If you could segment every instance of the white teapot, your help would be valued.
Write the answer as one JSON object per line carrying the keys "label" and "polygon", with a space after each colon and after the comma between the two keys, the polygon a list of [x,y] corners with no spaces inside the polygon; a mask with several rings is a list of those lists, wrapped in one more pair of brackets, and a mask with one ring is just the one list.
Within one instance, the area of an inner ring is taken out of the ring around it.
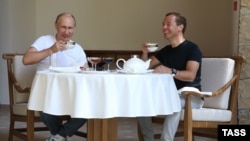
{"label": "white teapot", "polygon": [[[132,55],[132,58],[131,58],[126,61],[124,60],[126,59],[121,58],[116,61],[116,65],[118,68],[127,72],[136,73],[142,73],[147,71],[149,67],[151,59],[150,59],[146,61],[144,61],[138,58],[138,55]],[[123,69],[119,64],[120,60],[121,61],[123,62]]]}

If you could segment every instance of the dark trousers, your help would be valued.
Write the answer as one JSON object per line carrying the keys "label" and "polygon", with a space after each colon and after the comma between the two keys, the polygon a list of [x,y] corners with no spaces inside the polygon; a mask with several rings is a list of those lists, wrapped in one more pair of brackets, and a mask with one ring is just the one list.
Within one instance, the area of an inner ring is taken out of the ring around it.
{"label": "dark trousers", "polygon": [[58,134],[64,137],[69,137],[73,136],[76,131],[82,126],[84,125],[87,120],[88,119],[78,118],[71,118],[64,123],[61,119],[60,116],[53,115],[42,112],[40,112],[41,119],[44,124],[48,127],[52,135],[54,135]]}

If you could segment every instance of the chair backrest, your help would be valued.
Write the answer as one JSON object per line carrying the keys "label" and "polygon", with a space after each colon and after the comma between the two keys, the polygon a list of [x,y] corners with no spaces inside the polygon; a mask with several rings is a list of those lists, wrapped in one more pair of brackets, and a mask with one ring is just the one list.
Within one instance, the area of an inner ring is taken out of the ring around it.
{"label": "chair backrest", "polygon": [[9,92],[10,104],[12,105],[18,103],[24,103],[28,102],[29,93],[30,92],[26,90],[24,91],[17,90],[19,89],[30,88],[32,84],[33,78],[36,72],[36,66],[34,65],[23,65],[22,61],[23,57],[23,54],[13,54],[9,53],[11,54],[3,54],[3,58],[7,61],[8,76],[9,86]]}
{"label": "chair backrest", "polygon": [[[34,65],[23,65],[22,61],[23,57],[23,55],[15,55],[13,59],[13,72],[15,77],[17,81],[21,87],[31,87],[34,76],[36,72],[36,66]],[[14,89],[15,103],[19,103],[26,102],[28,101],[29,93],[20,95],[19,92]]]}
{"label": "chair backrest", "polygon": [[[202,91],[206,91],[211,92],[215,91],[227,83],[233,76],[234,72],[235,62],[233,59],[227,58],[204,58],[202,59],[201,74],[201,79]],[[204,105],[203,107],[211,108],[224,109],[228,109],[229,98],[230,98],[231,87],[229,87],[224,93],[218,96],[210,98],[205,98]]]}

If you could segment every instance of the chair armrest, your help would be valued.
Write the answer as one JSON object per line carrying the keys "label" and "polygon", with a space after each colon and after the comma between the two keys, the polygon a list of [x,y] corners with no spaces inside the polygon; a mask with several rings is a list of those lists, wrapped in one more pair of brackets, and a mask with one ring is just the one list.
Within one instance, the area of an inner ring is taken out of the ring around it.
{"label": "chair armrest", "polygon": [[29,93],[31,88],[30,87],[26,87],[22,88],[19,84],[14,76],[13,72],[8,72],[12,74],[9,75],[14,87],[15,87],[16,90],[20,93]]}
{"label": "chair armrest", "polygon": [[29,93],[31,88],[29,87],[25,87],[23,88],[18,85],[15,86],[15,87],[18,92],[21,93]]}
{"label": "chair armrest", "polygon": [[191,95],[199,97],[207,98],[208,97],[213,97],[217,96],[221,94],[231,86],[232,86],[233,83],[237,80],[238,76],[237,74],[233,76],[231,80],[230,78],[230,81],[229,81],[223,86],[217,90],[213,92],[210,94],[207,92],[190,91],[182,91],[181,94],[187,96]]}
{"label": "chair armrest", "polygon": [[210,97],[213,95],[206,95],[201,92],[191,91],[184,91],[180,94],[187,96],[191,96],[191,95],[199,97]]}

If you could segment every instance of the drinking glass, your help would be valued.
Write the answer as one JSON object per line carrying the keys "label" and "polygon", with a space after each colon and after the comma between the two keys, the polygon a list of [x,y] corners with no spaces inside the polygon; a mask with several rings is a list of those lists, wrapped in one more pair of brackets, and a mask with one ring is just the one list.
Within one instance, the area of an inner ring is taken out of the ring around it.
{"label": "drinking glass", "polygon": [[91,57],[87,57],[87,59],[91,64],[90,70],[94,70],[94,64],[91,60]]}
{"label": "drinking glass", "polygon": [[110,71],[110,64],[113,62],[114,58],[115,57],[103,57],[103,62],[107,64],[107,71]]}
{"label": "drinking glass", "polygon": [[94,71],[98,70],[95,68],[97,68],[97,64],[101,62],[101,57],[88,57],[88,59],[90,62],[91,64],[92,62],[92,68],[94,64]]}

